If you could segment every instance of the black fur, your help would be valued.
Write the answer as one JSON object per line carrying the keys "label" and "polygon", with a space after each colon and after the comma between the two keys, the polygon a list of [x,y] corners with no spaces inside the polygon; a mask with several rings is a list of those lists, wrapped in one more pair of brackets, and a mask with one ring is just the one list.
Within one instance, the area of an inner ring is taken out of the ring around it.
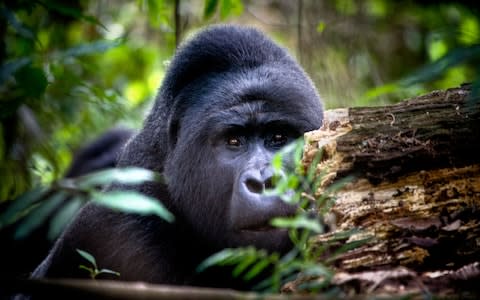
{"label": "black fur", "polygon": [[279,199],[261,194],[263,188],[270,185],[272,172],[269,164],[273,153],[305,132],[320,127],[322,120],[322,104],[310,79],[288,54],[257,30],[234,26],[215,26],[201,32],[181,47],[172,61],[154,105],[141,130],[128,144],[121,155],[119,166],[138,166],[162,172],[168,184],[148,183],[134,188],[159,199],[174,213],[176,220],[172,225],[154,216],[145,217],[117,212],[91,204],[87,205],[58,241],[48,257],[35,271],[34,277],[87,277],[87,273],[77,267],[83,263],[75,248],[83,249],[94,255],[99,266],[121,272],[121,280],[138,280],[158,283],[240,287],[221,273],[196,274],[195,268],[207,256],[226,247],[253,245],[272,251],[285,252],[291,245],[284,230],[265,229],[271,216],[291,215],[296,210]]}

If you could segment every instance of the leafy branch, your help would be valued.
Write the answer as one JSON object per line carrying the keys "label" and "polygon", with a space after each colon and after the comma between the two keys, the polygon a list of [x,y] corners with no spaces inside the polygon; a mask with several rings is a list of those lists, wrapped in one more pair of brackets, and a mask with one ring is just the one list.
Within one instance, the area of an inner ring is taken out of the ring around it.
{"label": "leafy branch", "polygon": [[85,251],[78,249],[75,250],[85,259],[89,262],[91,266],[80,265],[79,268],[88,271],[91,278],[92,279],[96,279],[97,276],[101,274],[111,274],[119,277],[121,273],[113,271],[109,269],[99,269],[97,265],[96,260],[91,254]]}
{"label": "leafy branch", "polygon": [[159,200],[132,190],[99,192],[97,188],[113,183],[125,185],[134,185],[149,181],[157,181],[162,179],[157,173],[140,168],[128,168],[103,170],[75,178],[66,178],[53,183],[50,187],[37,187],[25,193],[13,201],[6,211],[0,214],[0,229],[12,224],[19,222],[14,236],[18,239],[23,238],[45,222],[49,217],[53,216],[50,223],[48,238],[55,239],[68,222],[69,222],[84,203],[91,200],[97,204],[106,206],[120,211],[145,215],[156,215],[169,222],[173,221],[174,217]]}

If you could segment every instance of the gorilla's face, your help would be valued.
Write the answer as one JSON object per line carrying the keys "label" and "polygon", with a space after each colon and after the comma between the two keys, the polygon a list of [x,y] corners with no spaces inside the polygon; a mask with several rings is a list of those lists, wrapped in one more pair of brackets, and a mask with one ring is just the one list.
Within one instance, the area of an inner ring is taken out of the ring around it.
{"label": "gorilla's face", "polygon": [[[290,245],[287,230],[270,227],[270,220],[275,217],[292,215],[297,210],[295,206],[287,204],[278,197],[264,194],[265,189],[272,188],[273,170],[271,166],[271,160],[274,154],[284,146],[301,136],[307,130],[302,122],[302,95],[290,99],[291,94],[286,93],[283,99],[278,99],[268,82],[269,77],[260,77],[240,89],[236,85],[231,85],[232,79],[217,81],[216,88],[205,89],[206,93],[186,94],[182,97],[197,97],[197,105],[188,107],[180,113],[177,122],[171,126],[175,129],[171,136],[172,144],[172,154],[168,157],[165,172],[174,203],[178,203],[173,212],[180,215],[201,238],[214,248],[235,247],[251,245],[268,250],[285,251]],[[229,97],[224,96],[227,91]]]}

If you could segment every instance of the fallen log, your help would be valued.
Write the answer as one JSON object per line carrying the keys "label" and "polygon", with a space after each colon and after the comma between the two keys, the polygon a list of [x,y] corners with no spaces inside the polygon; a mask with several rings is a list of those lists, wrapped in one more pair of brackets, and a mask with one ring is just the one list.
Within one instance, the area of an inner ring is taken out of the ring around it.
{"label": "fallen log", "polygon": [[[325,121],[322,129],[305,134],[304,166],[309,166],[320,150],[322,157],[316,168],[319,174],[323,174],[321,186],[316,193],[321,195],[328,186],[347,176],[354,176],[336,196],[336,201],[332,211],[336,218],[335,231],[314,237],[312,242],[320,246],[332,242],[336,234],[356,228],[361,232],[348,236],[347,242],[368,238],[368,242],[335,258],[333,265],[337,271],[332,283],[348,288],[354,286],[356,293],[386,292],[391,293],[428,291],[443,294],[458,293],[459,286],[465,291],[465,283],[471,283],[470,290],[480,289],[472,284],[480,278],[480,99],[470,99],[468,85],[458,88],[434,92],[393,105],[382,107],[364,107],[334,110],[326,113]],[[285,290],[294,291],[302,279],[287,285]]]}

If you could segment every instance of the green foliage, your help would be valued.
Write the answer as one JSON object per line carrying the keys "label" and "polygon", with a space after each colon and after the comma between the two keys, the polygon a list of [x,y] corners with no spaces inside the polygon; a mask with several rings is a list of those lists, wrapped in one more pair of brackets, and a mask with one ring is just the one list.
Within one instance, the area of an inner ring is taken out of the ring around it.
{"label": "green foliage", "polygon": [[173,223],[174,217],[157,199],[132,191],[121,191],[97,192],[99,187],[114,183],[126,185],[133,185],[160,179],[158,174],[147,170],[133,167],[131,168],[103,170],[75,178],[62,179],[53,183],[49,188],[39,187],[25,193],[13,202],[0,216],[0,230],[4,227],[19,222],[15,234],[16,239],[22,239],[44,223],[48,217],[53,216],[50,223],[48,237],[53,240],[57,237],[66,224],[70,222],[81,206],[87,201],[92,201],[100,205],[106,206],[112,209],[128,213],[135,213],[145,215],[155,215]]}
{"label": "green foliage", "polygon": [[[369,99],[379,96],[383,94],[396,92],[417,86],[420,84],[433,81],[443,75],[451,73],[456,77],[462,77],[461,74],[454,73],[456,66],[469,62],[474,62],[480,59],[480,45],[474,45],[452,50],[448,52],[440,58],[411,73],[402,79],[394,83],[387,84],[370,90],[366,93],[365,97]],[[474,85],[480,84],[480,76],[475,78]],[[480,95],[474,90],[472,94],[472,98],[476,98]],[[455,83],[450,86],[455,86]]]}
{"label": "green foliage", "polygon": [[[270,224],[275,227],[288,229],[290,238],[294,245],[293,250],[282,256],[276,252],[271,253],[251,247],[232,249],[225,249],[209,257],[198,266],[197,271],[201,272],[208,268],[215,266],[232,266],[232,276],[248,281],[258,277],[265,269],[271,274],[257,284],[253,289],[266,292],[279,292],[281,287],[287,282],[303,276],[319,278],[315,282],[299,286],[305,291],[315,291],[327,288],[334,273],[327,265],[333,262],[336,256],[364,243],[368,240],[348,243],[343,242],[356,231],[334,235],[331,244],[326,244],[321,247],[316,246],[308,241],[313,235],[324,233],[323,215],[328,212],[334,202],[335,192],[352,178],[346,178],[333,184],[321,195],[315,195],[322,179],[322,174],[317,173],[316,167],[321,158],[321,153],[316,156],[310,167],[305,170],[301,164],[301,160],[303,149],[303,139],[282,149],[272,158],[272,165],[276,173],[275,189],[264,192],[267,194],[280,196],[285,202],[298,204],[300,208],[295,216],[283,218],[274,218]],[[283,176],[281,170],[287,166],[293,167],[287,175]],[[339,246],[337,241],[342,241],[343,245]],[[334,246],[337,251],[329,251]]]}
{"label": "green foliage", "polygon": [[243,11],[243,5],[241,0],[205,0],[204,12],[203,14],[205,19],[208,19],[214,16],[215,13],[219,10],[221,20],[225,20],[227,18],[231,16],[239,16]]}
{"label": "green foliage", "polygon": [[[376,98],[383,97],[388,94],[394,95],[400,99],[415,96],[433,89],[442,89],[454,87],[464,83],[473,83],[474,87],[480,85],[480,73],[477,67],[480,56],[479,44],[480,40],[480,16],[478,10],[470,10],[458,4],[453,3],[434,6],[416,7],[413,16],[418,27],[426,29],[423,39],[424,48],[417,42],[416,50],[431,60],[415,68],[405,70],[401,78],[367,90],[361,98],[361,104],[368,104]],[[479,92],[473,87],[471,98],[478,98]],[[375,2],[390,3],[385,0],[375,0]]]}
{"label": "green foliage", "polygon": [[96,279],[97,276],[101,274],[111,274],[120,277],[120,273],[107,269],[98,269],[97,262],[96,264],[96,259],[89,253],[85,251],[78,249],[76,249],[77,253],[89,262],[90,266],[80,265],[79,268],[88,271],[91,278],[92,279]]}
{"label": "green foliage", "polygon": [[147,13],[150,24],[155,27],[161,27],[159,26],[167,27],[171,27],[171,23],[170,16],[173,9],[173,5],[171,4],[175,1],[161,0],[136,0],[140,5],[145,8]]}
{"label": "green foliage", "polygon": [[[0,122],[0,202],[14,199],[29,189],[40,184],[49,184],[61,177],[71,157],[71,153],[83,143],[120,121],[137,127],[143,117],[147,101],[155,92],[163,75],[162,60],[170,56],[174,48],[174,41],[158,43],[156,39],[129,38],[126,32],[140,21],[138,7],[119,8],[120,14],[116,11],[118,7],[105,7],[98,16],[90,16],[87,1],[65,1],[10,1],[0,4],[0,27],[8,29],[0,32],[3,41],[0,45]],[[152,15],[160,11],[164,14],[170,14],[164,6],[172,7],[170,1],[148,1],[146,8]],[[173,34],[166,29],[161,37],[168,41]],[[101,18],[110,20],[116,13],[115,22],[100,23]],[[121,7],[130,5],[122,2]],[[158,51],[158,44],[163,46]]]}
{"label": "green foliage", "polygon": [[94,193],[92,194],[94,202],[111,208],[115,210],[118,210],[129,213],[133,213],[145,215],[156,215],[164,219],[169,222],[173,222],[174,216],[159,202],[155,199],[133,191],[111,191],[113,192],[99,193]]}

